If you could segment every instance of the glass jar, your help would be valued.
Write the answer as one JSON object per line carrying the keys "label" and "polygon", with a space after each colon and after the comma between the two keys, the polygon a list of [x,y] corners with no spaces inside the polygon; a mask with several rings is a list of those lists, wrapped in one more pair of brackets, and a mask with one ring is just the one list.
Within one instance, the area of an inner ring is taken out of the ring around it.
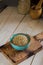
{"label": "glass jar", "polygon": [[27,14],[30,8],[30,0],[19,0],[18,3],[18,12],[22,14]]}

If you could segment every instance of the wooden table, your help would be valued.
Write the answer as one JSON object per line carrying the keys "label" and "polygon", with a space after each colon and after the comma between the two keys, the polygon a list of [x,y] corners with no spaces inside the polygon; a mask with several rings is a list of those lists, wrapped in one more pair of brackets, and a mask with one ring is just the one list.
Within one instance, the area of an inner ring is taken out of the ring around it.
{"label": "wooden table", "polygon": [[[30,34],[31,36],[33,36],[41,32],[43,32],[43,20],[42,19],[38,19],[38,20],[32,20],[30,17],[28,13],[27,15],[21,15],[21,14],[18,14],[17,8],[14,7],[8,7],[4,11],[0,13],[0,46],[4,45],[7,42],[8,42],[10,37],[10,38],[13,33],[27,33],[27,34]],[[43,50],[41,50],[39,53],[36,54],[36,55],[34,55],[33,56],[22,62],[23,62],[17,65],[43,65]],[[0,52],[0,60],[1,60],[0,62],[0,65],[4,65],[6,61],[6,65],[7,65],[9,64],[12,65],[12,63],[10,63],[10,61],[8,61],[8,59],[3,54],[2,52]],[[3,58],[3,57],[5,57]],[[2,60],[2,59],[4,59]],[[7,63],[9,63],[7,64]],[[43,43],[42,43],[43,44]],[[1,57],[2,57],[2,58]],[[5,59],[5,60],[4,60]],[[2,63],[2,64],[1,64]],[[4,64],[3,63],[4,63]]]}

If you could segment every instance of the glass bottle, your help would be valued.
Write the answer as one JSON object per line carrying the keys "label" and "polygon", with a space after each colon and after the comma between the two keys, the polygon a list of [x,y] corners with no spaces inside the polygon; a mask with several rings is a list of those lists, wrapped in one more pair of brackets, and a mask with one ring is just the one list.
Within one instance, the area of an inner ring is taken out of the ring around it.
{"label": "glass bottle", "polygon": [[18,3],[18,12],[22,14],[27,14],[30,8],[30,0],[19,0]]}

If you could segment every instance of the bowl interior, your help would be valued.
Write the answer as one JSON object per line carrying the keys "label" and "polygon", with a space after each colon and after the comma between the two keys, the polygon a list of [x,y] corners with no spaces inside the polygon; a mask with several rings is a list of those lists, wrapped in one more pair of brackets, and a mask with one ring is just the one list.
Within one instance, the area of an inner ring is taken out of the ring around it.
{"label": "bowl interior", "polygon": [[28,43],[29,45],[30,40],[30,36],[26,34],[22,33],[17,33],[19,34],[13,34],[11,38],[10,37],[10,42],[13,43],[12,40],[13,40],[15,36],[19,35],[23,35],[27,37],[28,41],[27,45]]}

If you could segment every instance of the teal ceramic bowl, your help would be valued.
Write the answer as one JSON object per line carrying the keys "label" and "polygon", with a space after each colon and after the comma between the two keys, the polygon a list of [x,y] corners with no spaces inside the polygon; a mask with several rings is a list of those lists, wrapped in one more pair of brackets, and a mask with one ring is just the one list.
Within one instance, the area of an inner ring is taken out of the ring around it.
{"label": "teal ceramic bowl", "polygon": [[[27,49],[30,45],[30,36],[26,34],[22,33],[17,33],[19,34],[13,34],[11,38],[10,39],[11,44],[10,42],[10,44],[12,47],[13,48],[19,51],[22,50],[23,50]],[[13,43],[12,41],[15,36],[17,36],[18,35],[25,35],[27,37],[28,41],[28,43],[24,46],[18,46],[14,44]]]}

